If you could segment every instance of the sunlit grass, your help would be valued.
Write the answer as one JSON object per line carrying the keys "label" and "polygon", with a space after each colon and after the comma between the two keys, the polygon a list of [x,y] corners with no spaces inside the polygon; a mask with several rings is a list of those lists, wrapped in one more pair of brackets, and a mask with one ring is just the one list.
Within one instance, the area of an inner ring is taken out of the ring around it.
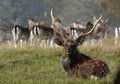
{"label": "sunlit grass", "polygon": [[84,80],[73,78],[70,79],[66,77],[61,65],[60,61],[62,53],[62,49],[61,47],[55,48],[40,48],[39,46],[35,46],[31,47],[30,45],[26,45],[25,47],[20,48],[8,47],[8,46],[4,44],[0,45],[0,84],[112,84],[116,74],[116,72],[120,63],[120,45],[115,46],[113,39],[108,39],[103,41],[106,42],[102,45],[104,46],[95,45],[97,46],[92,46],[88,44],[90,46],[86,46],[82,45],[78,47],[79,51],[95,59],[100,59],[106,62],[108,65],[110,69],[110,71],[109,75],[105,78],[98,80],[92,80],[90,79]]}

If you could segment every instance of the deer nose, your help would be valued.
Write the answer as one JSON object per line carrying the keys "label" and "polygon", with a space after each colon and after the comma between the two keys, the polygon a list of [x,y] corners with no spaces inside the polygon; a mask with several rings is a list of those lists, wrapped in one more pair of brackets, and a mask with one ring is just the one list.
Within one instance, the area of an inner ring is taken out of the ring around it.
{"label": "deer nose", "polygon": [[69,46],[67,50],[69,51],[67,52],[71,52],[71,48]]}

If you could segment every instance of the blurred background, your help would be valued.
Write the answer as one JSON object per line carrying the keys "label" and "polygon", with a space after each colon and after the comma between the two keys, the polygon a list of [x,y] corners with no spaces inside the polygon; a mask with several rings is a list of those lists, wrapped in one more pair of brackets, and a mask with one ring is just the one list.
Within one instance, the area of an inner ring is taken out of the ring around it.
{"label": "blurred background", "polygon": [[74,20],[78,20],[78,19],[85,22],[90,21],[92,20],[93,16],[97,16],[98,17],[101,13],[104,17],[104,18],[109,20],[107,24],[109,28],[109,30],[113,30],[116,26],[120,26],[120,0],[0,0],[0,26],[2,26],[10,28],[12,27],[12,21],[16,19],[18,19],[22,25],[27,25],[27,18],[30,17],[34,17],[39,20],[42,20],[44,16],[44,12],[48,13],[47,14],[46,26],[51,24],[50,15],[50,11],[52,7],[53,9],[54,16],[61,16],[61,17],[63,21],[63,25],[68,25]]}

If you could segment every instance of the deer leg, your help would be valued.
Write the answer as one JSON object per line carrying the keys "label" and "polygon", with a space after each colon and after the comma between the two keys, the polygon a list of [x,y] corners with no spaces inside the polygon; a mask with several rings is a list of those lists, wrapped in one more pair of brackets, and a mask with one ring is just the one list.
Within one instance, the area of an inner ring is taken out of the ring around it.
{"label": "deer leg", "polygon": [[20,42],[20,46],[22,49],[23,42],[21,38]]}

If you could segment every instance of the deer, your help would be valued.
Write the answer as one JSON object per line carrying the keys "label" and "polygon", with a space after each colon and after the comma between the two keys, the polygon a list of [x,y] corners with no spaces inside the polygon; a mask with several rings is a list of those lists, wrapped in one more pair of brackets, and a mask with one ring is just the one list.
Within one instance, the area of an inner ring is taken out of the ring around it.
{"label": "deer", "polygon": [[17,20],[13,22],[12,35],[13,35],[14,47],[16,48],[17,47],[17,43],[21,40],[21,46],[22,44],[22,39],[26,39],[24,40],[28,41],[30,36],[30,31],[28,27],[24,27],[20,25],[18,21]]}
{"label": "deer", "polygon": [[86,24],[87,25],[81,26],[80,27],[78,22],[76,23],[77,22],[73,22],[73,25],[70,26],[70,30],[72,31],[72,36],[74,36],[74,38],[78,37],[79,34],[82,33],[88,32],[93,25],[89,20]]}
{"label": "deer", "polygon": [[[56,37],[54,32],[53,29],[53,28],[57,28],[61,25],[61,21],[59,17],[54,17],[53,14],[53,10],[52,8],[50,14],[52,22],[50,26],[45,26],[47,25],[42,24],[39,22],[35,22],[35,24],[34,29],[38,30],[35,32],[37,33],[39,38],[42,43],[44,43],[41,41],[47,41],[45,42],[47,46],[53,47],[54,46],[53,43],[54,38]],[[42,44],[42,46],[43,46],[43,45]]]}
{"label": "deer", "polygon": [[[106,38],[107,37],[107,33],[106,29],[107,31],[107,26],[106,25],[108,21],[108,19],[104,19],[102,18],[98,25],[97,25],[95,30],[93,34],[94,34],[94,37],[99,38],[99,37]],[[93,25],[96,20],[97,20],[95,16],[93,18]]]}
{"label": "deer", "polygon": [[[100,40],[100,44],[102,47],[103,39],[103,38],[107,38],[107,25],[106,25],[108,21],[108,19],[103,19],[103,17],[97,25],[94,31],[91,36],[92,41],[92,45],[94,45],[95,42],[93,41],[97,41]],[[93,24],[94,24],[96,20],[97,20],[95,16],[93,18]]]}
{"label": "deer", "polygon": [[91,57],[79,52],[77,48],[77,46],[81,43],[79,43],[82,39],[83,38],[86,36],[91,34],[94,30],[99,21],[101,20],[102,16],[102,14],[96,21],[92,28],[91,29],[91,30],[85,33],[81,33],[78,37],[79,38],[74,39],[70,39],[72,38],[65,37],[64,33],[60,32],[56,29],[54,29],[55,32],[60,36],[61,36],[62,39],[58,38],[57,38],[54,40],[56,44],[63,47],[63,54],[61,58],[61,62],[63,69],[65,72],[68,78],[72,78],[73,77],[81,79],[90,79],[88,78],[98,79],[106,77],[106,76],[109,72],[110,71],[108,65],[104,62],[100,60],[95,60],[97,59],[89,58]]}
{"label": "deer", "polygon": [[47,15],[46,11],[44,14],[45,15],[41,21],[36,20],[34,17],[31,17],[27,18],[28,25],[30,32],[30,42],[33,43],[33,41],[36,42],[38,41],[39,43],[39,35],[38,35],[40,31],[39,28],[36,28],[36,25],[44,25]]}

